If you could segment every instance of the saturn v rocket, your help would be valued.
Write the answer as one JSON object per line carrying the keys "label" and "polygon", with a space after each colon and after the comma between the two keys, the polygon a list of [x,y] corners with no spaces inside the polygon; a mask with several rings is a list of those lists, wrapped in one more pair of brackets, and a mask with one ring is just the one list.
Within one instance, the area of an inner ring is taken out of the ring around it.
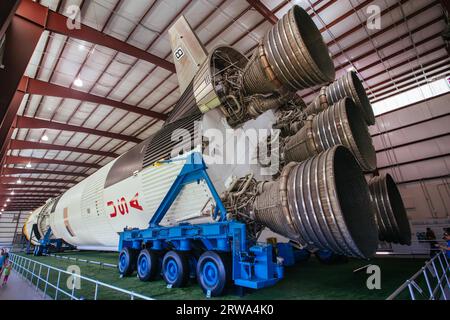
{"label": "saturn v rocket", "polygon": [[[320,32],[306,12],[298,6],[294,7],[267,32],[249,59],[232,47],[221,46],[207,53],[183,16],[169,30],[177,74],[182,95],[161,130],[65,192],[31,213],[24,227],[23,233],[34,245],[51,227],[52,237],[59,238],[81,250],[118,250],[119,233],[128,227],[145,228],[183,166],[186,153],[197,151],[203,154],[208,167],[207,172],[226,206],[229,218],[245,222],[251,235],[261,241],[261,231],[267,229],[304,247],[330,250],[334,253],[367,259],[375,253],[379,239],[406,244],[410,241],[409,226],[400,196],[390,176],[375,177],[367,184],[363,171],[370,172],[376,168],[376,157],[367,126],[375,123],[374,115],[364,89],[356,73],[351,72],[336,81],[334,66]],[[215,204],[207,186],[201,182],[185,186],[160,224],[167,226],[183,223],[212,223]],[[299,89],[322,86],[319,95],[307,107],[296,93]],[[165,162],[164,158],[178,161]]]}

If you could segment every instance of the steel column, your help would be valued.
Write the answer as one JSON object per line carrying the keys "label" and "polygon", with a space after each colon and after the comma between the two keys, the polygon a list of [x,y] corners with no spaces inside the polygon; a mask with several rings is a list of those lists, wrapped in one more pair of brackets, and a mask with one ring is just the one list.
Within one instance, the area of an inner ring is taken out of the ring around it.
{"label": "steel column", "polygon": [[16,90],[37,45],[43,30],[37,25],[18,16],[14,16],[6,33],[5,47],[3,64],[4,68],[0,70],[0,139],[3,143],[0,150],[0,166],[2,166],[4,156],[7,150],[8,141],[12,133],[12,129],[13,122],[25,94],[16,91]]}

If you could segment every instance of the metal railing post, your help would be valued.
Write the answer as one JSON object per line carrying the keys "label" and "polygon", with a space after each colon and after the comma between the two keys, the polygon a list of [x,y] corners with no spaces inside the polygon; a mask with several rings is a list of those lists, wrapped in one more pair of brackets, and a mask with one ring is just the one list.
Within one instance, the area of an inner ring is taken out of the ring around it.
{"label": "metal railing post", "polygon": [[438,272],[434,262],[436,255],[431,261],[433,268],[434,271],[436,275],[438,283],[439,288],[440,287],[442,295],[444,296],[445,300],[447,300],[446,297],[444,289],[442,285],[441,277]]}
{"label": "metal railing post", "polygon": [[[25,270],[24,268],[24,272],[25,274],[24,275],[25,279],[28,279],[29,270],[28,270],[31,264],[31,260],[25,260],[24,266]],[[26,267],[25,267],[25,263],[28,262],[28,266]]]}
{"label": "metal railing post", "polygon": [[427,268],[425,267],[422,268],[424,277],[426,281],[427,287],[430,295],[430,299],[433,300],[434,300],[434,296],[431,288],[430,282],[428,278],[427,271],[426,272]]}
{"label": "metal railing post", "polygon": [[[438,255],[438,259],[441,267],[443,271],[443,273],[447,283],[447,287],[449,287],[450,289],[450,285],[449,280],[447,274],[447,269],[445,268],[443,263],[442,262],[440,255]],[[443,252],[442,254],[444,257],[445,260],[445,256]]]}
{"label": "metal railing post", "polygon": [[22,278],[25,278],[24,274],[25,266],[26,261],[24,257],[21,257],[20,267],[21,269],[21,274]]}
{"label": "metal railing post", "polygon": [[58,272],[57,284],[56,286],[55,299],[53,300],[57,300],[59,288],[60,280],[61,273],[59,270]]}
{"label": "metal railing post", "polygon": [[36,291],[37,292],[40,279],[41,278],[42,264],[40,264],[39,267],[39,274],[37,278]]}
{"label": "metal railing post", "polygon": [[415,297],[411,283],[411,281],[409,280],[407,280],[407,284],[410,294],[411,299],[414,300],[415,300]]}
{"label": "metal railing post", "polygon": [[21,264],[22,258],[21,256],[17,259],[17,264],[18,268],[19,268],[18,272],[21,276],[22,267]]}
{"label": "metal railing post", "polygon": [[50,270],[49,266],[48,268],[47,274],[46,278],[44,290],[44,294],[43,296],[45,297],[48,284]]}
{"label": "metal railing post", "polygon": [[94,300],[97,300],[98,292],[98,281],[95,282],[95,287]]}
{"label": "metal railing post", "polygon": [[[73,300],[74,296],[75,284],[75,280],[74,276],[75,274],[76,273],[72,272],[72,287],[71,300]],[[81,282],[81,279],[80,280]]]}
{"label": "metal railing post", "polygon": [[36,262],[37,261],[34,261],[33,268],[33,269],[30,274],[31,275],[31,279],[30,280],[32,285],[34,283],[32,282],[35,274]]}
{"label": "metal railing post", "polygon": [[32,261],[30,259],[29,262],[26,272],[27,270],[27,274],[26,278],[28,279],[28,276],[32,274],[31,271],[31,265]]}

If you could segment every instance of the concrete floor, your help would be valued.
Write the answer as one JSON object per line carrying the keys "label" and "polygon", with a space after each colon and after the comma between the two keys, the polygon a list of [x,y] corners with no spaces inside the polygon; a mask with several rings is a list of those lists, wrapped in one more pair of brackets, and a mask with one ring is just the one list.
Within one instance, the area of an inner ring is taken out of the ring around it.
{"label": "concrete floor", "polygon": [[[11,271],[10,276],[6,285],[0,288],[0,300],[50,300],[49,296],[43,297],[43,294],[40,290],[36,291],[35,287],[30,284],[30,283],[19,276],[15,271]],[[3,281],[3,276],[0,280]]]}

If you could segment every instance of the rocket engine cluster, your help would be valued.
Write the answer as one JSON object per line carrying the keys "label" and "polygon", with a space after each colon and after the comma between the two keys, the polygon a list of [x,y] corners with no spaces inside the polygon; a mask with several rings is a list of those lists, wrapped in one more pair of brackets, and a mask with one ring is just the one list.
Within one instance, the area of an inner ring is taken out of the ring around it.
{"label": "rocket engine cluster", "polygon": [[[35,243],[50,227],[54,236],[81,249],[117,250],[118,233],[126,227],[145,228],[183,165],[182,155],[174,154],[173,147],[180,144],[178,130],[203,135],[210,128],[219,130],[255,128],[278,129],[280,142],[279,150],[280,168],[273,176],[259,174],[263,164],[256,165],[208,164],[208,172],[225,205],[230,218],[245,222],[252,237],[256,240],[265,227],[305,248],[329,250],[337,254],[367,259],[375,253],[379,240],[410,245],[411,233],[407,216],[400,194],[391,176],[387,175],[373,177],[367,182],[363,172],[372,173],[376,168],[376,155],[368,128],[376,122],[373,111],[361,81],[353,70],[336,80],[334,66],[320,32],[304,9],[294,5],[267,33],[249,59],[232,47],[220,46],[209,53],[196,71],[162,129],[146,140],[67,191],[58,198],[50,200],[31,214],[24,228],[24,234]],[[206,187],[201,184],[186,187],[162,222],[163,226],[183,222],[198,223],[212,220],[214,202]],[[299,89],[322,86],[317,97],[307,106],[296,93]],[[186,141],[183,146],[184,151],[197,150],[211,153],[212,143],[200,138],[200,142]],[[158,160],[179,157],[180,161],[162,164]],[[254,153],[258,146],[249,146],[242,154]],[[242,131],[236,130],[237,139],[246,139]],[[178,57],[183,60],[183,51],[178,50]]]}

